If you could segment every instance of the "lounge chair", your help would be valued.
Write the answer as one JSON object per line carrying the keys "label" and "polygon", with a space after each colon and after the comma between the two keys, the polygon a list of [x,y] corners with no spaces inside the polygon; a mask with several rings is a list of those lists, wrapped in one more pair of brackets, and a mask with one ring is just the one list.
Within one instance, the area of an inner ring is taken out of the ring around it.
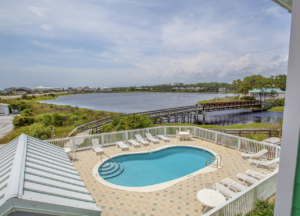
{"label": "lounge chair", "polygon": [[164,141],[170,141],[170,138],[167,137],[162,135],[157,135],[156,137]]}
{"label": "lounge chair", "polygon": [[237,194],[237,191],[235,189],[231,188],[230,189],[220,184],[216,183],[215,182],[216,188],[216,190],[226,197],[226,199],[227,199],[231,198]]}
{"label": "lounge chair", "polygon": [[222,180],[221,183],[226,186],[230,186],[228,187],[235,189],[237,191],[241,191],[247,188],[247,184],[245,183],[240,183],[233,180],[229,178],[226,178]]}
{"label": "lounge chair", "polygon": [[250,165],[256,167],[261,166],[266,167],[270,170],[273,170],[277,168],[277,163],[279,163],[279,158],[275,158],[277,159],[269,160],[271,161],[261,160],[249,159]]}
{"label": "lounge chair", "polygon": [[260,158],[265,157],[265,154],[269,151],[266,149],[264,149],[256,153],[250,154],[245,153],[241,153],[242,157],[253,159],[251,158]]}
{"label": "lounge chair", "polygon": [[116,145],[123,150],[124,149],[129,149],[129,148],[126,144],[125,145],[123,141],[118,141],[120,142],[116,142]]}
{"label": "lounge chair", "polygon": [[128,140],[128,144],[129,143],[133,146],[135,147],[140,146],[142,145],[136,141],[131,139],[132,140]]}
{"label": "lounge chair", "polygon": [[153,136],[149,133],[144,134],[146,135],[147,139],[153,143],[159,143],[159,140],[152,137]]}
{"label": "lounge chair", "polygon": [[138,135],[135,135],[137,139],[138,143],[139,142],[143,145],[149,145],[150,143],[142,138],[140,134],[136,134]]}
{"label": "lounge chair", "polygon": [[93,149],[96,154],[99,154],[105,151],[101,148],[101,147],[99,143],[99,139],[92,139],[93,146],[92,151]]}
{"label": "lounge chair", "polygon": [[262,179],[268,175],[268,173],[260,171],[261,172],[257,172],[249,169],[244,173],[252,177],[259,179],[259,180]]}
{"label": "lounge chair", "polygon": [[247,183],[253,184],[257,182],[258,180],[243,173],[240,173],[236,175],[236,178],[239,183],[244,183],[249,182]]}

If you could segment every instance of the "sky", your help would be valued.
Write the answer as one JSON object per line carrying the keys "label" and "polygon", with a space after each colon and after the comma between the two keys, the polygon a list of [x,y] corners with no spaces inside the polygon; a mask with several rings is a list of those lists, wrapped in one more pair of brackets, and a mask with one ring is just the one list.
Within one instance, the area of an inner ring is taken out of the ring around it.
{"label": "sky", "polygon": [[101,87],[119,87],[165,84],[181,82],[186,84],[204,82],[226,82],[230,83],[234,80],[257,74],[267,77],[280,74],[286,74],[287,68],[291,14],[270,0],[209,0],[54,0],[0,0],[0,89],[11,87],[26,87],[33,88],[41,85],[48,87],[76,87],[80,86]]}

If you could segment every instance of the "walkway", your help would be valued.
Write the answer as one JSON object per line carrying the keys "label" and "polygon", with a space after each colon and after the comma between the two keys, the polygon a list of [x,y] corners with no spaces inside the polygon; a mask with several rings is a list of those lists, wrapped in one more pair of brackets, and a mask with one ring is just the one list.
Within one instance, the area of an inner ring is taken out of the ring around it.
{"label": "walkway", "polygon": [[[197,175],[186,179],[170,187],[160,191],[146,193],[123,191],[105,186],[98,182],[93,176],[92,171],[94,167],[100,160],[100,156],[96,156],[91,150],[82,151],[75,154],[78,160],[73,162],[74,165],[84,182],[96,203],[102,210],[102,216],[112,216],[116,215],[129,216],[135,215],[142,216],[162,216],[171,215],[192,216],[201,215],[202,209],[201,203],[197,199],[196,193],[204,187],[205,183],[210,182],[218,182],[227,177],[235,180],[235,175],[248,169],[259,170],[266,170],[251,167],[247,160],[242,159],[240,151],[224,147],[220,145],[194,138],[194,141],[178,141],[174,138],[171,138],[171,142],[160,142],[160,144],[151,144],[146,147],[135,148],[130,146],[128,152],[137,152],[155,149],[163,145],[193,145],[208,148],[221,155],[223,159],[223,167],[216,171]],[[103,147],[106,154],[110,156],[118,154],[123,151],[115,146]],[[103,159],[106,157],[103,154]]]}

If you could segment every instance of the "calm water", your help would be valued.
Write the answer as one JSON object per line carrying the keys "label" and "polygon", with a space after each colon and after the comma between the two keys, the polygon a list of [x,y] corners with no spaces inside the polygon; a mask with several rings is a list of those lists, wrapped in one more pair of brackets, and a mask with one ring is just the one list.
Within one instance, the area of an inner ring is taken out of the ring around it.
{"label": "calm water", "polygon": [[211,99],[218,97],[232,96],[232,94],[218,94],[184,93],[96,93],[92,94],[83,94],[62,96],[62,97],[55,100],[42,101],[42,103],[47,103],[52,104],[77,106],[81,108],[86,108],[95,110],[108,111],[127,113],[140,112],[160,109],[177,107],[182,106],[191,105],[195,105],[197,101]]}
{"label": "calm water", "polygon": [[116,161],[120,163],[124,166],[124,171],[118,176],[111,178],[105,180],[111,183],[122,186],[135,187],[147,186],[165,182],[179,178],[190,174],[205,167],[206,165],[206,161],[214,156],[211,153],[201,149],[189,147],[173,147],[152,153],[128,155],[112,158]]}
{"label": "calm water", "polygon": [[[218,94],[184,93],[96,93],[92,94],[83,94],[62,96],[62,97],[55,100],[40,101],[43,103],[77,106],[81,108],[85,108],[104,111],[111,111],[125,113],[141,112],[146,111],[190,105],[195,105],[197,101],[211,99],[218,97],[233,96],[230,94]],[[277,122],[281,121],[283,117],[283,113],[277,112],[252,112],[251,110],[243,109],[239,109],[235,110],[230,110],[207,112],[206,119],[206,124],[222,125],[241,124],[268,122]],[[202,116],[199,114],[199,124],[202,124]]]}

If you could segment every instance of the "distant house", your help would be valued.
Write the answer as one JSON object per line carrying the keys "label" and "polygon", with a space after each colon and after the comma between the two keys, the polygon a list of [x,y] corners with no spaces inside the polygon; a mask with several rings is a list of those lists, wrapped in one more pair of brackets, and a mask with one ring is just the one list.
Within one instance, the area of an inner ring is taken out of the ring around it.
{"label": "distant house", "polygon": [[185,91],[185,88],[182,87],[178,89],[181,91]]}
{"label": "distant house", "polygon": [[218,92],[219,91],[221,93],[225,93],[226,92],[226,88],[219,88]]}
{"label": "distant house", "polygon": [[39,87],[35,87],[34,89],[40,92],[49,91],[55,90],[56,91],[61,91],[61,88],[59,87],[49,87],[37,86]]}
{"label": "distant house", "polygon": [[285,91],[283,91],[278,88],[271,88],[267,89],[263,88],[261,89],[254,89],[250,91],[249,92],[248,96],[255,96],[256,100],[260,100],[264,101],[268,99],[281,99],[285,98]]}
{"label": "distant house", "polygon": [[86,92],[90,92],[94,90],[90,87],[87,86],[83,88],[82,91]]}
{"label": "distant house", "polygon": [[0,93],[3,95],[8,95],[9,93],[9,91],[5,90],[1,90]]}
{"label": "distant house", "polygon": [[82,91],[82,87],[78,87],[77,89],[80,93]]}
{"label": "distant house", "polygon": [[180,88],[177,87],[175,87],[171,89],[177,90]]}
{"label": "distant house", "polygon": [[189,91],[194,91],[194,87],[187,87],[186,90]]}

